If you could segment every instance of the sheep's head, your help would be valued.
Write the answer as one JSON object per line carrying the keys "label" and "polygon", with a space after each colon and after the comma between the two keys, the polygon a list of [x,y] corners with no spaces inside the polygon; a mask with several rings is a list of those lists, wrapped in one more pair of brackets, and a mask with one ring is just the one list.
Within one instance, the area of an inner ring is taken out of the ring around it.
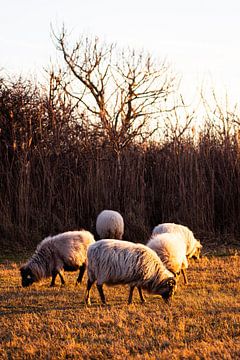
{"label": "sheep's head", "polygon": [[197,241],[193,251],[189,256],[189,258],[194,258],[192,259],[198,260],[200,258],[201,254],[202,244],[201,246],[200,241]]}
{"label": "sheep's head", "polygon": [[22,266],[20,270],[22,279],[22,285],[23,287],[27,287],[31,285],[32,285],[32,283],[36,281],[36,279],[33,273],[32,274],[32,270],[25,266]]}
{"label": "sheep's head", "polygon": [[168,278],[164,280],[163,280],[160,285],[157,291],[158,294],[162,296],[163,300],[166,302],[168,302],[174,294],[176,290],[177,286],[177,283],[175,278]]}

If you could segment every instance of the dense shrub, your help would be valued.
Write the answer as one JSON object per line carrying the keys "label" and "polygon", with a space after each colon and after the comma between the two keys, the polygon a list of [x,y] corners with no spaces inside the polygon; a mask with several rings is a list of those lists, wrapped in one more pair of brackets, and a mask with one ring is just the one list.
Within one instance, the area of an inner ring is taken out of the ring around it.
{"label": "dense shrub", "polygon": [[46,235],[77,228],[84,227],[95,232],[95,220],[98,213],[105,208],[119,210],[124,217],[126,224],[125,238],[135,241],[145,241],[149,235],[151,228],[158,223],[168,221],[180,222],[190,227],[196,235],[205,237],[222,235],[237,238],[240,232],[240,147],[237,131],[223,134],[219,128],[206,126],[196,139],[193,134],[180,138],[172,136],[170,140],[142,145],[134,142],[122,149],[120,156],[121,167],[111,144],[95,131],[88,128],[87,121],[82,121],[84,116],[74,112],[70,102],[50,91],[49,93],[21,79],[11,83],[1,79],[0,84],[0,221],[1,240],[11,243],[33,244]]}

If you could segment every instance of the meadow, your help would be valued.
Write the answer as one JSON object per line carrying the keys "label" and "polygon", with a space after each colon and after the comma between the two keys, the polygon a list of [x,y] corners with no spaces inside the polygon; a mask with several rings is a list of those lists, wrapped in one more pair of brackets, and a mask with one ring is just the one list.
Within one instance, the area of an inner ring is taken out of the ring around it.
{"label": "meadow", "polygon": [[[158,129],[160,138],[157,142],[141,131],[144,123],[140,124],[136,131],[134,103],[132,98],[135,82],[126,87],[125,105],[106,122],[104,117],[105,111],[100,111],[95,123],[90,126],[89,117],[81,107],[76,108],[75,104],[59,86],[59,79],[51,75],[49,89],[45,90],[29,81],[0,79],[0,306],[0,359],[218,359],[240,359],[240,287],[239,283],[240,253],[239,247],[240,219],[240,132],[239,114],[216,104],[206,115],[199,130],[193,126],[195,114],[186,114],[184,125],[178,124],[177,109],[171,114],[160,113],[162,121]],[[203,258],[198,262],[192,262],[188,271],[189,286],[185,286],[181,277],[178,290],[170,306],[166,305],[161,298],[149,295],[146,304],[141,305],[136,293],[133,305],[127,306],[128,288],[120,286],[106,289],[108,305],[102,307],[95,287],[92,294],[92,307],[87,307],[84,303],[86,275],[81,286],[75,287],[76,274],[67,274],[67,286],[51,288],[49,279],[26,289],[21,288],[19,267],[31,254],[38,242],[48,235],[81,228],[88,229],[94,233],[96,217],[102,209],[115,209],[123,215],[125,226],[124,239],[135,242],[145,242],[155,225],[164,222],[173,222],[187,225],[204,244]],[[115,126],[121,117],[122,123]]]}
{"label": "meadow", "polygon": [[204,250],[202,259],[197,262],[192,261],[188,270],[189,285],[184,285],[183,278],[180,278],[177,292],[170,306],[166,305],[160,297],[149,295],[145,304],[141,305],[137,292],[134,293],[133,304],[127,306],[128,287],[104,287],[108,305],[102,307],[95,285],[92,292],[92,307],[87,307],[84,303],[84,296],[86,281],[86,274],[80,286],[75,286],[76,273],[66,273],[67,284],[62,288],[58,281],[55,288],[50,288],[50,278],[28,288],[21,288],[19,272],[20,258],[22,263],[27,257],[26,253],[2,254],[0,266],[0,316],[1,320],[0,343],[0,359],[154,359],[237,359],[240,355],[240,286],[239,279],[240,257],[239,248],[221,247],[218,251]]}

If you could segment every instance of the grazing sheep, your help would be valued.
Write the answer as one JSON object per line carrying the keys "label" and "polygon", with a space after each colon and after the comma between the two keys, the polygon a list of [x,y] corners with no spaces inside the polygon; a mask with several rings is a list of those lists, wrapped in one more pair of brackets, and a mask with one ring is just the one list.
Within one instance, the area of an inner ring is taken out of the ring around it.
{"label": "grazing sheep", "polygon": [[99,292],[102,303],[105,304],[106,302],[103,290],[103,284],[113,285],[122,284],[128,284],[130,288],[128,303],[131,304],[134,287],[138,288],[140,298],[143,303],[144,299],[140,288],[147,290],[150,293],[161,295],[166,302],[170,299],[173,294],[176,287],[176,281],[174,278],[174,274],[168,271],[154,251],[142,244],[136,244],[129,242],[110,239],[105,239],[98,241],[90,246],[87,253],[87,259],[88,265],[87,269],[88,277],[87,287],[85,299],[86,303],[90,306],[90,290],[94,282],[97,281],[97,288]]}
{"label": "grazing sheep", "polygon": [[25,287],[30,286],[33,282],[37,282],[44,278],[52,276],[51,286],[55,285],[56,276],[59,275],[62,286],[65,282],[62,274],[62,270],[69,271],[73,271],[80,270],[79,275],[77,279],[77,283],[81,283],[86,267],[87,248],[91,244],[95,242],[93,235],[89,232],[85,230],[79,231],[71,231],[59,234],[52,237],[50,236],[44,239],[37,247],[36,251],[26,264],[22,266],[20,270],[22,279],[22,286]]}
{"label": "grazing sheep", "polygon": [[124,232],[124,223],[123,218],[119,212],[111,210],[103,210],[98,216],[96,222],[96,230],[100,238],[101,239],[112,238],[121,240]]}
{"label": "grazing sheep", "polygon": [[188,283],[185,271],[188,267],[188,263],[186,255],[186,244],[182,237],[177,234],[167,233],[163,233],[161,234],[156,234],[152,236],[146,245],[150,248],[155,251],[167,269],[174,273],[174,274],[179,275],[181,270],[184,277],[184,280],[186,284]]}
{"label": "grazing sheep", "polygon": [[153,230],[152,235],[164,233],[171,233],[180,235],[182,237],[186,244],[186,255],[189,260],[191,258],[195,259],[199,259],[202,247],[199,240],[196,240],[194,236],[192,231],[187,227],[179,224],[171,223],[164,223],[156,226]]}

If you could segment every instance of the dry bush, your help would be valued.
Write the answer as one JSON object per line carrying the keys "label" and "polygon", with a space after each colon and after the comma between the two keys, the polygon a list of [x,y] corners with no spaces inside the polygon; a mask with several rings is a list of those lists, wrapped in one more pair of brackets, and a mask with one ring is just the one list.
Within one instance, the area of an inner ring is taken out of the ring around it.
{"label": "dry bush", "polygon": [[[117,156],[109,140],[88,127],[85,115],[75,111],[75,106],[58,88],[55,78],[50,78],[50,91],[43,90],[21,79],[11,83],[1,79],[0,84],[0,211],[1,242],[13,246],[19,244],[34,246],[44,236],[66,230],[84,227],[95,233],[95,221],[98,213],[105,208],[111,208],[119,211],[123,214],[126,224],[125,238],[132,241],[145,242],[154,226],[160,222],[169,221],[178,222],[189,226],[200,239],[223,236],[229,240],[238,240],[240,231],[240,180],[239,127],[238,123],[227,131],[217,123],[206,122],[206,126],[199,133],[197,138],[190,132],[180,132],[174,131],[157,143],[149,142],[143,145],[134,141],[123,149]],[[119,172],[119,155],[121,164],[121,172]]]}

